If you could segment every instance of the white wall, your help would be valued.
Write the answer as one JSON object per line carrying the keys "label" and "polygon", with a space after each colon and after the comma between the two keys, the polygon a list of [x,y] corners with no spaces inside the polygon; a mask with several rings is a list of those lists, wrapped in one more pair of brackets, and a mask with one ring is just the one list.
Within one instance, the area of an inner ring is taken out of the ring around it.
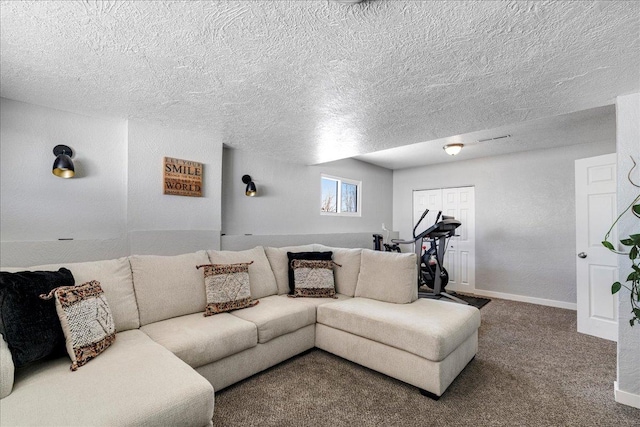
{"label": "white wall", "polygon": [[[126,120],[90,117],[1,98],[0,103],[0,160],[1,164],[0,223],[2,246],[2,265],[15,264],[22,260],[30,264],[49,260],[58,261],[62,254],[81,261],[97,257],[122,256],[126,250],[127,126]],[[74,151],[75,179],[62,179],[51,174],[54,159],[53,147],[59,144],[69,145]],[[58,238],[73,238],[73,241],[58,242]],[[42,250],[46,247],[49,252],[48,259]]]}
{"label": "white wall", "polygon": [[393,207],[394,229],[399,230],[401,238],[410,238],[412,225],[412,190],[468,186],[475,186],[476,214],[476,289],[560,302],[559,306],[570,306],[576,302],[575,255],[575,220],[574,163],[575,159],[615,152],[614,136],[610,141],[539,150],[425,167],[394,171]]}
{"label": "white wall", "polygon": [[[128,132],[129,143],[128,148],[128,206],[127,225],[129,233],[131,252],[138,254],[172,254],[188,252],[205,248],[218,249],[221,225],[220,201],[221,197],[221,183],[222,145],[219,135],[203,131],[172,128],[160,124],[135,121],[130,121]],[[163,194],[163,158],[166,156],[203,163],[203,197],[188,197]]]}
{"label": "white wall", "polygon": [[[631,177],[636,184],[640,183],[640,93],[618,97],[616,101],[617,133],[617,142],[616,147],[618,155],[617,171],[618,189],[617,196],[618,212],[622,213],[631,202],[639,194],[640,190],[629,182],[628,175],[633,166],[631,155],[639,165],[633,171]],[[619,296],[618,351],[618,378],[616,390],[616,401],[640,408],[640,324],[636,323],[634,327],[630,327],[629,320],[631,316],[630,291],[622,287]],[[640,232],[640,221],[628,212],[621,219],[618,225],[618,234],[620,239]],[[626,278],[631,271],[631,262],[627,256],[620,255],[619,260],[619,275],[621,279]],[[624,250],[624,246],[618,249]]]}
{"label": "white wall", "polygon": [[[223,166],[222,216],[223,232],[227,235],[271,235],[357,233],[381,232],[381,225],[384,221],[390,227],[392,219],[392,172],[387,169],[350,159],[313,166],[308,166],[288,163],[238,150],[225,148]],[[362,217],[320,216],[320,177],[321,173],[362,181]],[[258,197],[248,197],[244,195],[245,184],[240,179],[245,174],[250,174],[258,189]]]}

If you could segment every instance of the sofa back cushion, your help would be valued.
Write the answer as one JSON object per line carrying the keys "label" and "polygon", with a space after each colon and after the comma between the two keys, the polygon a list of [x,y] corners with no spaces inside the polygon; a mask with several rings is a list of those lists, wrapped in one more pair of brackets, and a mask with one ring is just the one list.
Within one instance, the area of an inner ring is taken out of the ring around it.
{"label": "sofa back cushion", "polygon": [[361,265],[354,297],[363,297],[388,302],[402,304],[410,303],[418,299],[417,278],[417,256],[413,253],[399,253],[376,251],[363,249],[361,256]]}
{"label": "sofa back cushion", "polygon": [[345,295],[354,297],[360,270],[362,249],[358,248],[353,249],[328,247],[321,245],[315,245],[315,249],[319,251],[333,251],[333,261],[342,267],[333,266],[336,292]]}
{"label": "sofa back cushion", "polygon": [[270,247],[265,248],[265,252],[272,269],[276,281],[278,292],[278,294],[287,294],[290,292],[289,283],[289,262],[287,252],[310,252],[314,251],[314,245],[304,245],[300,246],[294,246],[278,248]]}
{"label": "sofa back cushion", "polygon": [[138,255],[129,256],[133,277],[133,281],[137,299],[141,326],[166,319],[199,312],[205,313],[206,299],[203,271],[197,269],[197,265],[205,265],[210,263],[206,250],[198,252],[174,256]]}
{"label": "sofa back cushion", "polygon": [[211,250],[207,251],[211,264],[232,264],[253,262],[249,267],[249,277],[251,296],[252,299],[257,299],[272,295],[278,294],[278,289],[275,278],[263,247],[259,246],[252,249],[241,251],[221,251]]}
{"label": "sofa back cushion", "polygon": [[[117,332],[139,328],[140,324],[130,265],[127,257],[118,259],[87,262],[36,266],[27,269],[32,271],[43,270],[57,270],[62,267],[70,269],[77,285],[95,280],[100,282],[102,289],[111,309],[115,326]],[[14,271],[17,269],[9,269]]]}

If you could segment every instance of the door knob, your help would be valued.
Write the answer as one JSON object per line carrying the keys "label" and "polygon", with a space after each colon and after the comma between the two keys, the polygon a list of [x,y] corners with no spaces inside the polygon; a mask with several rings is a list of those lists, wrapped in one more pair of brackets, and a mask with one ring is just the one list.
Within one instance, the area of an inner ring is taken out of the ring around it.
{"label": "door knob", "polygon": [[587,257],[587,254],[584,252],[580,252],[578,255],[578,257],[583,259]]}

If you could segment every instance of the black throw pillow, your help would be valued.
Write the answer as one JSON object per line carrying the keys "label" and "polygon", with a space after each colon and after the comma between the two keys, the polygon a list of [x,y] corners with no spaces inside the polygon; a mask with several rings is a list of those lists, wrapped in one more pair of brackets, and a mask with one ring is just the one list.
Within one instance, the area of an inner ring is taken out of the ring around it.
{"label": "black throw pillow", "polygon": [[11,352],[15,367],[20,368],[32,362],[50,357],[60,356],[66,354],[65,339],[56,310],[54,299],[46,300],[39,299],[39,295],[48,293],[56,287],[65,286],[75,286],[75,281],[73,275],[68,269],[62,268],[57,271],[26,271],[14,273],[0,272],[0,330]]}
{"label": "black throw pillow", "polygon": [[295,288],[294,271],[290,263],[294,260],[310,260],[315,261],[317,260],[328,261],[332,260],[332,251],[328,251],[326,252],[296,252],[298,253],[287,252],[288,260],[288,272],[289,290],[290,288],[289,294],[293,296]]}

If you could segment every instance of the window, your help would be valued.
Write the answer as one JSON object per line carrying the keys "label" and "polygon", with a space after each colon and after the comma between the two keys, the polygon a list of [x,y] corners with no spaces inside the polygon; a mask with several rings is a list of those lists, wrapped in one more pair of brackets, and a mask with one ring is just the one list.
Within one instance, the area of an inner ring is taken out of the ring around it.
{"label": "window", "polygon": [[326,215],[361,216],[361,181],[357,181],[322,174],[321,177],[321,204],[320,208],[321,214]]}

